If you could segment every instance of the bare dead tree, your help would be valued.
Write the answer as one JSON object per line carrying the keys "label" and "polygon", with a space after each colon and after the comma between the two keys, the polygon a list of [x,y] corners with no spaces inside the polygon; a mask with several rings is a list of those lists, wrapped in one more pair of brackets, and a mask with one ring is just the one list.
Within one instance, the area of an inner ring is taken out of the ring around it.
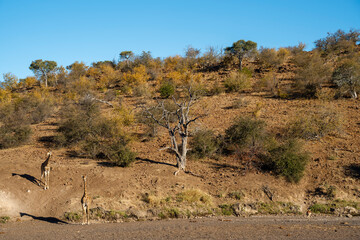
{"label": "bare dead tree", "polygon": [[[189,125],[194,122],[201,117],[203,117],[203,114],[193,118],[189,118],[189,112],[195,101],[195,97],[192,92],[189,86],[187,99],[179,103],[173,96],[173,100],[176,106],[176,110],[170,111],[165,107],[164,101],[159,102],[158,105],[153,108],[144,108],[144,111],[147,117],[153,120],[155,123],[164,128],[168,131],[170,139],[170,147],[166,147],[159,150],[170,150],[174,153],[176,157],[178,170],[175,173],[176,176],[181,170],[185,172],[187,157],[187,153],[189,149],[187,148],[189,133]],[[155,109],[160,109],[162,114],[158,117],[151,111]],[[177,141],[177,136],[181,137],[180,138],[181,143]],[[172,119],[175,115],[176,121],[172,121]]]}

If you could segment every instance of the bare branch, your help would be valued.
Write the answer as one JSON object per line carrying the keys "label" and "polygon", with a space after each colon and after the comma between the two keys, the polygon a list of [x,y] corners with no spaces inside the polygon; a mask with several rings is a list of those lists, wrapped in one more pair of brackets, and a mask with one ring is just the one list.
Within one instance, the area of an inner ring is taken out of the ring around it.
{"label": "bare branch", "polygon": [[203,115],[198,116],[193,119],[192,119],[186,123],[187,127],[190,123],[194,122],[199,119],[203,117],[207,116],[207,114],[203,114]]}
{"label": "bare branch", "polygon": [[110,102],[96,98],[92,96],[89,94],[88,94],[83,98],[88,99],[91,101],[96,101],[107,104],[108,105],[114,108],[113,104],[110,103]]}

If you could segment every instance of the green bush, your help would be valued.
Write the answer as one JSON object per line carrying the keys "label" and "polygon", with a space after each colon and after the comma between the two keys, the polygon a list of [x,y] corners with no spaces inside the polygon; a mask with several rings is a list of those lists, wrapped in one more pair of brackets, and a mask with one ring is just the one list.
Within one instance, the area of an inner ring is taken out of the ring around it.
{"label": "green bush", "polygon": [[80,214],[76,212],[65,212],[64,215],[64,217],[67,221],[76,222],[80,221],[81,217],[81,214]]}
{"label": "green bush", "polygon": [[241,200],[244,196],[245,198],[245,194],[241,191],[235,191],[228,193],[228,197],[233,198],[237,200]]}
{"label": "green bush", "polygon": [[136,160],[136,154],[129,149],[127,147],[120,143],[114,143],[104,150],[104,154],[114,163],[114,165],[122,167],[127,167],[133,162]]}
{"label": "green bush", "polygon": [[358,41],[359,43],[360,37],[359,39],[360,34],[359,30],[351,30],[347,33],[339,29],[336,32],[327,34],[327,37],[316,40],[315,43],[316,49],[320,51],[325,55],[327,55],[345,53],[353,52],[355,50],[356,52],[356,48]]}
{"label": "green bush", "polygon": [[311,54],[304,52],[299,54],[294,57],[294,61],[297,68],[295,71],[295,82],[293,87],[295,92],[293,94],[297,95],[310,98],[314,98],[317,91],[322,88],[324,83],[330,82],[331,78],[331,66],[322,58],[318,52],[314,52]]}
{"label": "green bush", "polygon": [[31,129],[29,125],[25,125],[21,126],[21,125],[14,127],[16,126],[12,126],[10,127],[5,125],[1,127],[0,128],[0,149],[8,148],[13,147],[19,146],[22,144],[27,142],[27,141],[30,137],[31,133]]}
{"label": "green bush", "polygon": [[231,205],[229,204],[222,204],[220,205],[219,206],[220,210],[221,208],[221,213],[226,216],[230,216],[234,214],[234,211]]}
{"label": "green bush", "polygon": [[332,80],[343,93],[349,93],[352,98],[357,98],[358,96],[358,92],[360,89],[360,55],[356,58],[343,60],[340,65],[336,67],[332,75]]}
{"label": "green bush", "polygon": [[336,200],[325,202],[327,203],[316,203],[310,206],[309,209],[314,213],[333,214],[335,213],[337,209],[342,209],[346,207],[351,207],[357,209],[355,210],[359,210],[360,208],[360,206],[358,202],[348,201],[337,199]]}
{"label": "green bush", "polygon": [[53,112],[54,108],[54,103],[50,100],[29,95],[19,99],[18,100],[15,107],[20,110],[25,112],[27,116],[28,121],[33,124],[39,123],[44,121],[45,120],[49,117],[50,117]]}
{"label": "green bush", "polygon": [[196,132],[195,133],[190,143],[190,147],[191,151],[190,150],[190,155],[195,157],[196,158],[200,158],[210,157],[217,151],[218,147],[218,145],[216,137],[213,131],[209,130],[200,130]]}
{"label": "green bush", "polygon": [[8,216],[0,216],[0,223],[5,223],[9,221],[10,219],[10,217]]}
{"label": "green bush", "polygon": [[8,148],[13,147],[19,146],[27,142],[31,135],[32,131],[31,131],[29,119],[27,117],[27,113],[23,109],[17,108],[14,103],[10,103],[4,105],[0,107],[0,149]]}
{"label": "green bush", "polygon": [[239,72],[240,73],[244,74],[248,77],[251,78],[253,75],[253,70],[246,67],[242,67],[241,71],[240,69]]}
{"label": "green bush", "polygon": [[168,98],[174,94],[175,92],[175,87],[173,83],[169,81],[167,82],[162,83],[159,90],[161,98]]}
{"label": "green bush", "polygon": [[241,148],[248,146],[255,146],[259,142],[264,139],[265,135],[265,121],[259,120],[249,117],[241,117],[236,119],[233,125],[226,129],[225,134],[225,139],[227,143],[231,145],[235,145]]}
{"label": "green bush", "polygon": [[239,72],[235,72],[237,73],[232,73],[224,82],[224,87],[225,87],[227,92],[239,92],[251,87],[251,84],[249,75],[245,73]]}
{"label": "green bush", "polygon": [[272,201],[270,202],[262,202],[256,203],[257,207],[259,213],[264,214],[300,214],[300,207],[292,203],[288,202],[281,202],[275,201],[277,202]]}
{"label": "green bush", "polygon": [[22,145],[28,141],[32,133],[30,125],[32,123],[37,123],[41,122],[51,115],[53,105],[50,101],[46,101],[42,98],[30,95],[26,95],[28,96],[14,98],[13,102],[6,103],[2,103],[0,107],[0,149],[14,147]]}
{"label": "green bush", "polygon": [[268,155],[265,159],[265,167],[274,172],[275,174],[280,175],[285,177],[287,181],[298,183],[303,176],[305,169],[307,163],[309,158],[308,154],[303,152],[300,145],[298,141],[294,139],[291,139],[281,144],[277,144],[269,149]]}
{"label": "green bush", "polygon": [[97,118],[99,111],[98,109],[91,109],[93,110],[87,109],[77,108],[73,106],[66,110],[70,112],[65,113],[64,120],[60,124],[58,131],[60,134],[60,136],[56,138],[62,146],[69,146],[85,139],[92,134],[94,127],[94,118]]}
{"label": "green bush", "polygon": [[[261,65],[266,68],[271,68],[275,69],[279,67],[284,62],[285,58],[286,55],[282,54],[278,54],[282,52],[277,51],[275,48],[260,48],[259,54],[258,57],[258,61],[260,64]],[[284,50],[281,51],[284,52]]]}
{"label": "green bush", "polygon": [[176,208],[171,208],[167,210],[168,216],[170,218],[179,218],[181,215],[180,211]]}
{"label": "green bush", "polygon": [[102,115],[96,102],[92,101],[85,101],[78,104],[71,106],[64,110],[63,116],[64,120],[60,124],[58,130],[59,134],[55,137],[57,144],[64,146],[77,146],[78,149],[92,158],[105,158],[113,162],[115,166],[128,167],[135,159],[135,153],[132,152],[126,147],[129,142],[129,138],[124,134],[118,122],[103,116]]}

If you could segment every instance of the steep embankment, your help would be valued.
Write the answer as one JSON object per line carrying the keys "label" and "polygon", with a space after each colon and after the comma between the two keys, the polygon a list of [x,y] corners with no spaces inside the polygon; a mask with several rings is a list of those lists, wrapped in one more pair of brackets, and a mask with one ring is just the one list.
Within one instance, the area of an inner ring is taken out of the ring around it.
{"label": "steep embankment", "polygon": [[[182,206],[193,211],[197,208],[207,211],[216,208],[221,204],[264,202],[270,202],[262,187],[266,186],[273,194],[273,201],[291,202],[301,207],[300,211],[304,211],[311,204],[317,201],[325,201],[327,197],[318,193],[319,187],[335,186],[336,198],[357,201],[360,194],[359,184],[360,152],[360,114],[358,101],[346,99],[323,103],[318,100],[285,100],[266,98],[249,94],[241,96],[237,94],[222,94],[217,96],[203,97],[194,107],[194,113],[207,112],[205,117],[193,125],[193,129],[205,127],[213,130],[218,134],[223,134],[225,129],[230,126],[235,117],[252,113],[258,103],[262,103],[260,118],[266,121],[268,129],[275,133],[279,132],[289,120],[297,117],[302,110],[310,111],[318,109],[318,105],[330,106],[342,116],[342,129],[338,134],[327,136],[319,140],[307,141],[304,148],[312,155],[303,178],[299,184],[292,184],[267,172],[262,172],[258,169],[244,170],[239,159],[233,156],[222,156],[218,160],[208,159],[197,161],[189,160],[188,169],[202,177],[182,173],[174,177],[175,165],[174,156],[167,152],[157,150],[169,143],[165,131],[160,131],[159,136],[147,141],[134,141],[131,145],[133,151],[137,152],[138,160],[128,168],[111,167],[105,163],[90,159],[72,157],[66,148],[52,149],[44,139],[56,134],[56,118],[51,118],[40,124],[33,126],[34,134],[30,142],[24,146],[0,151],[0,216],[18,217],[21,215],[33,217],[62,217],[65,212],[80,212],[80,201],[83,191],[81,175],[88,174],[88,190],[93,199],[92,208],[99,207],[109,210],[118,210],[137,217],[160,217],[163,209],[177,209],[181,212]],[[50,189],[45,191],[36,184],[40,174],[40,166],[50,149],[53,153],[50,178]],[[209,195],[211,200],[181,201],[177,200],[177,195],[193,189],[199,190],[199,194]],[[141,134],[142,125],[135,126],[130,130]],[[241,97],[241,106],[234,109],[234,103],[238,104]],[[239,197],[234,197],[234,193],[240,193]]]}

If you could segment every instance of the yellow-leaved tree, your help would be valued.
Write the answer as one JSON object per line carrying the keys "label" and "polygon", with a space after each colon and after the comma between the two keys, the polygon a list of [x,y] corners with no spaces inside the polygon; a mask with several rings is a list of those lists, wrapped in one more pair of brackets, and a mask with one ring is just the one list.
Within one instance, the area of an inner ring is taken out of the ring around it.
{"label": "yellow-leaved tree", "polygon": [[123,73],[121,77],[121,81],[122,81],[126,90],[126,92],[127,92],[131,93],[135,87],[140,86],[138,85],[146,84],[146,82],[150,79],[150,75],[147,73],[146,68],[144,65],[139,65],[139,66],[132,68],[134,69],[130,72],[127,72]]}
{"label": "yellow-leaved tree", "polygon": [[107,64],[101,64],[97,67],[92,67],[87,71],[88,75],[94,79],[96,83],[96,87],[99,89],[105,89],[109,87],[117,81],[119,73],[111,66]]}

